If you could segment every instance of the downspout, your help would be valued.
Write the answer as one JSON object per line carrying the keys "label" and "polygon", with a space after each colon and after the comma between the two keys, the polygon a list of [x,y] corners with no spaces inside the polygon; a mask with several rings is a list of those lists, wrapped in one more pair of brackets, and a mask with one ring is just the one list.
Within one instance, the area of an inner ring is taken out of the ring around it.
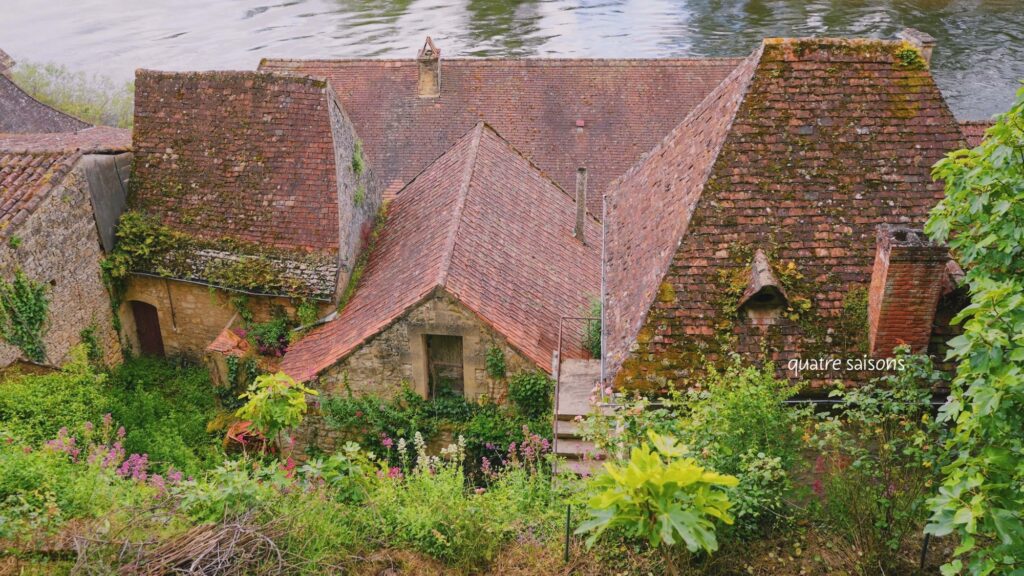
{"label": "downspout", "polygon": [[605,398],[606,366],[606,349],[607,343],[605,326],[606,312],[607,308],[606,303],[606,238],[607,194],[602,194],[601,244],[601,273],[600,296],[601,311],[600,316],[601,353],[600,364],[600,391],[602,403],[607,403],[608,399]]}

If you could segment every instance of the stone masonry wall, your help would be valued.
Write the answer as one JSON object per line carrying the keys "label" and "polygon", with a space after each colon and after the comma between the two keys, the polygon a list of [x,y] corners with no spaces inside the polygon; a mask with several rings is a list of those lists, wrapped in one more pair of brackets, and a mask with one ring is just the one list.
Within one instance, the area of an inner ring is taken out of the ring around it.
{"label": "stone masonry wall", "polygon": [[[135,351],[139,350],[137,333],[131,309],[131,301],[141,301],[156,307],[165,351],[169,355],[181,354],[197,358],[201,357],[204,350],[230,322],[234,326],[240,326],[241,322],[230,302],[228,292],[221,290],[212,290],[208,286],[168,279],[136,275],[131,278],[120,312],[125,337]],[[248,305],[256,322],[269,321],[274,306],[280,306],[290,315],[294,314],[294,304],[288,298],[248,296]],[[328,304],[321,304],[321,315],[327,314]]]}
{"label": "stone masonry wall", "polygon": [[[9,280],[19,268],[28,278],[49,285],[48,321],[43,331],[47,364],[59,365],[66,361],[70,348],[80,343],[83,330],[95,325],[97,337],[109,364],[121,360],[121,350],[113,327],[109,296],[103,284],[99,264],[103,255],[91,205],[87,179],[81,161],[60,183],[53,187],[32,214],[12,232],[11,238],[19,239],[16,248],[9,241],[0,246],[0,275]],[[22,355],[20,349],[0,341],[0,366],[8,366]]]}
{"label": "stone masonry wall", "polygon": [[334,151],[337,180],[339,227],[339,269],[337,281],[337,296],[344,291],[355,263],[372,231],[374,220],[382,202],[382,187],[372,171],[364,152],[360,152],[361,173],[356,175],[354,157],[358,136],[333,91],[328,87],[330,120]]}
{"label": "stone masonry wall", "polygon": [[[372,393],[385,397],[394,396],[406,383],[422,394],[426,394],[427,380],[425,334],[462,336],[465,386],[467,398],[479,398],[483,393],[499,402],[504,402],[507,390],[505,382],[491,379],[486,370],[486,351],[492,345],[500,346],[504,352],[508,376],[524,370],[537,370],[537,366],[508,345],[506,341],[461,304],[446,296],[437,296],[424,302],[344,360],[324,372],[314,386],[321,392],[320,400],[331,395],[345,394],[349,390],[356,394]],[[328,452],[335,449],[341,438],[337,432],[328,429],[315,409],[296,435],[298,452],[311,445]]]}

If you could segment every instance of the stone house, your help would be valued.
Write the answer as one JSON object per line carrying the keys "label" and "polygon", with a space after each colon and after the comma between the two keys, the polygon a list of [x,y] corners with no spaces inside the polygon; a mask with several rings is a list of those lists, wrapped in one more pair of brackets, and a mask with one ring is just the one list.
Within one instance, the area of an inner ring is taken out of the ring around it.
{"label": "stone house", "polygon": [[139,70],[136,79],[133,182],[129,195],[129,213],[143,216],[141,236],[165,239],[155,253],[134,265],[121,312],[129,339],[144,353],[200,355],[221,331],[239,322],[239,314],[251,314],[255,321],[268,320],[275,307],[292,314],[301,302],[313,303],[323,315],[335,307],[346,285],[359,252],[370,235],[381,201],[381,190],[360,151],[359,139],[330,85],[322,80],[247,72],[166,73]]}
{"label": "stone house", "polygon": [[[558,342],[561,316],[579,316],[599,294],[600,224],[577,207],[575,199],[552,181],[489,126],[479,123],[400,191],[388,210],[387,221],[373,250],[358,290],[336,319],[315,330],[292,346],[280,367],[298,380],[318,380],[320,387],[331,394],[348,390],[389,394],[408,384],[427,397],[443,385],[469,397],[503,398],[503,379],[488,376],[485,359],[490,348],[500,349],[510,374],[523,369],[549,371]],[[587,357],[582,347],[582,322],[563,322],[562,355],[574,358]]]}
{"label": "stone house", "polygon": [[[943,190],[928,174],[934,161],[982,132],[984,125],[956,122],[927,70],[931,46],[921,37],[913,42],[811,39],[769,40],[744,59],[576,60],[444,59],[429,40],[415,60],[263,60],[258,72],[138,73],[133,182],[128,204],[167,245],[133,269],[121,315],[137,346],[156,337],[162,352],[198,354],[238,320],[237,294],[246,294],[253,317],[266,319],[275,305],[291,310],[301,301],[316,301],[322,320],[288,350],[280,366],[295,377],[329,389],[390,391],[407,381],[427,396],[441,382],[471,396],[502,395],[483,368],[488,348],[502,349],[512,367],[552,368],[563,317],[580,316],[595,296],[603,301],[604,375],[618,386],[648,387],[683,381],[705,362],[732,350],[781,362],[818,355],[886,356],[899,341],[937,353],[953,312],[961,304],[955,264],[916,233]],[[563,358],[583,358],[578,325],[569,325],[561,342]],[[807,374],[812,382],[865,377],[860,370]],[[907,300],[908,286],[916,286],[923,298]]]}
{"label": "stone house", "polygon": [[65,361],[71,347],[87,339],[96,344],[107,362],[120,361],[121,348],[113,323],[110,300],[101,275],[100,261],[113,242],[113,229],[124,202],[124,191],[130,167],[130,135],[128,131],[102,127],[92,127],[72,132],[22,134],[0,133],[0,276],[9,283],[20,273],[31,282],[45,287],[46,318],[41,330],[42,354],[37,357],[0,338],[0,368],[25,359],[48,365],[59,365]]}
{"label": "stone house", "polygon": [[[965,146],[965,138],[928,71],[927,52],[905,42],[811,39],[793,40],[769,39],[742,63],[643,160],[610,185],[606,208],[606,371],[618,387],[657,387],[686,380],[705,360],[732,351],[773,360],[791,377],[790,359],[885,357],[901,342],[918,352],[937,352],[930,335],[948,330],[949,310],[937,312],[939,305],[959,306],[948,277],[957,270],[945,249],[929,245],[918,232],[944,189],[930,178],[931,166],[947,152]],[[800,373],[814,384],[837,379],[859,381],[873,374],[862,365],[843,362],[842,367]]]}

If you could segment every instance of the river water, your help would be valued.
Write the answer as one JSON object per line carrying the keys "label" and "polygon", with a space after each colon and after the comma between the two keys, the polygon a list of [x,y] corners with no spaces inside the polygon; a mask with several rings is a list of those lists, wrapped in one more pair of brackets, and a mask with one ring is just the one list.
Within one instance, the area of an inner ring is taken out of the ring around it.
{"label": "river water", "polygon": [[299,0],[272,2],[257,0],[0,0],[0,46],[18,60],[58,63],[124,80],[138,67],[171,70],[200,69],[253,69],[262,57],[336,58],[355,57],[412,58],[428,33],[447,56],[596,57],[733,56],[747,54],[763,37],[817,35],[890,37],[906,25],[932,34],[938,41],[932,64],[934,74],[955,113],[963,119],[982,119],[1007,108],[1024,74],[1024,0],[384,0]]}

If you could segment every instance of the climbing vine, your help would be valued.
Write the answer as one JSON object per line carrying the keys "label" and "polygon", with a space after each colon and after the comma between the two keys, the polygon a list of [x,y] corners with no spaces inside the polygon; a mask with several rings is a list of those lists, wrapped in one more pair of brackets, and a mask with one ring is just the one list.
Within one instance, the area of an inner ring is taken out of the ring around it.
{"label": "climbing vine", "polygon": [[339,300],[338,308],[339,312],[346,306],[358,287],[362,276],[364,272],[370,256],[375,246],[381,232],[386,224],[387,214],[388,202],[383,202],[375,219],[375,223],[352,269],[347,285]]}
{"label": "climbing vine", "polygon": [[486,355],[486,369],[489,376],[495,379],[503,379],[506,375],[506,360],[504,352],[501,347],[496,344],[492,344],[487,348]]}
{"label": "climbing vine", "polygon": [[0,278],[0,336],[7,342],[19,348],[30,361],[43,362],[46,355],[42,337],[43,329],[47,319],[49,304],[46,286],[29,278],[19,269],[12,282]]}

